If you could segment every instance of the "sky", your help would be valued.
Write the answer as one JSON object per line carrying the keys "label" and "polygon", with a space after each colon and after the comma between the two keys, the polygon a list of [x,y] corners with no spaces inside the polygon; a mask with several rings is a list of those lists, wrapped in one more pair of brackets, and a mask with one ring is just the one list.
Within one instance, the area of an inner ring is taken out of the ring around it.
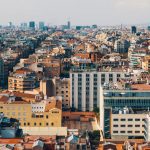
{"label": "sky", "polygon": [[36,21],[36,22],[43,21],[51,25],[57,25],[66,24],[69,19],[72,25],[90,25],[94,24],[101,25],[109,25],[132,24],[137,24],[150,23],[150,0],[0,0],[0,24],[6,24],[11,21],[15,24],[19,24],[23,22]]}

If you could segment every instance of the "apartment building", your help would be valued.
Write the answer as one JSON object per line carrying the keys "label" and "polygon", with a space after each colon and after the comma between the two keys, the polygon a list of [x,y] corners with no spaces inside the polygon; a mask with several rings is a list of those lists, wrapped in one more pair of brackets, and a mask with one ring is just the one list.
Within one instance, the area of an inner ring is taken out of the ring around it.
{"label": "apartment building", "polygon": [[[146,115],[145,113],[135,114],[127,112],[125,112],[126,110],[123,110],[124,112],[114,113],[111,115],[111,138],[114,139],[124,139],[122,140],[128,139],[134,137],[140,138],[144,138],[144,125],[145,125],[144,121],[146,117]],[[125,109],[127,109],[126,107]]]}
{"label": "apartment building", "polygon": [[15,118],[19,120],[21,128],[22,127],[61,127],[61,119],[62,113],[61,106],[62,108],[61,98],[59,97],[52,97],[45,100],[42,100],[38,102],[37,101],[33,102],[29,102],[24,99],[20,98],[22,97],[17,97],[12,94],[1,94],[0,97],[0,111],[7,117],[11,118]]}
{"label": "apartment building", "polygon": [[142,67],[145,71],[149,71],[150,69],[150,56],[145,56],[143,59],[142,63]]}
{"label": "apartment building", "polygon": [[14,74],[13,72],[8,78],[8,89],[11,91],[18,91],[22,92],[26,90],[32,90],[36,87],[38,82],[36,76],[34,72],[30,72],[29,70],[25,69],[19,69],[21,70],[17,70]]}
{"label": "apartment building", "polygon": [[61,79],[59,78],[54,79],[56,80],[56,96],[61,96],[62,98],[62,108],[65,109],[69,109],[70,107],[70,79],[69,78],[65,78]]}
{"label": "apartment building", "polygon": [[126,40],[117,40],[116,42],[115,40],[114,49],[117,53],[127,53],[128,51],[129,46],[130,48],[130,42]]}
{"label": "apartment building", "polygon": [[[138,133],[140,136],[142,133],[143,129],[140,123],[141,119],[143,118],[142,115],[144,110],[147,110],[148,112],[150,105],[150,92],[149,90],[150,86],[148,85],[144,85],[140,84],[136,86],[133,87],[139,87],[140,89],[116,89],[115,88],[107,90],[106,89],[102,90],[100,105],[100,118],[101,122],[100,126],[104,133],[105,138],[110,138],[111,136],[111,134],[115,135],[116,134],[121,134],[122,130],[118,129],[118,133],[111,133],[113,132],[114,128],[112,127],[111,118],[111,117],[117,119],[118,116],[118,121],[115,123],[115,121],[112,123],[120,125],[121,125],[121,116],[123,120],[123,116],[125,120],[124,122],[126,127],[127,125],[131,123],[130,121],[127,123],[129,117],[129,120],[131,115],[133,119],[132,122],[133,127],[131,128],[135,127],[136,123],[136,120],[134,119],[139,119],[140,117],[140,121],[139,122],[137,121],[140,126],[141,131],[136,133]],[[114,111],[121,109],[123,109],[125,106],[129,108],[130,109],[128,110],[133,110],[133,112],[131,111],[130,116],[128,113],[127,115],[121,114],[113,114]],[[126,133],[122,133],[123,134],[127,134],[131,135],[135,134],[136,129],[133,129],[132,133],[129,134],[127,130],[124,130],[122,131]],[[137,113],[132,113],[135,111],[138,111],[138,116]],[[120,127],[119,125],[118,128]],[[141,117],[140,115],[141,113]]]}
{"label": "apartment building", "polygon": [[127,71],[120,70],[113,70],[103,71],[105,70],[99,71],[86,70],[82,71],[81,70],[79,71],[74,71],[70,72],[70,93],[71,101],[70,103],[71,107],[72,107],[79,110],[80,111],[93,111],[93,109],[99,107],[100,103],[100,86],[102,86],[109,83],[117,83],[118,80],[122,78],[128,79],[129,77],[129,73],[128,75]]}
{"label": "apartment building", "polygon": [[50,79],[45,79],[41,80],[40,85],[40,92],[42,92],[44,96],[61,96],[62,98],[62,108],[65,110],[70,108],[70,78],[64,78],[62,79],[57,77],[57,79],[55,76],[55,78],[48,80]]}
{"label": "apartment building", "polygon": [[144,121],[144,137],[147,142],[150,142],[150,116],[149,112],[146,116],[145,120]]}

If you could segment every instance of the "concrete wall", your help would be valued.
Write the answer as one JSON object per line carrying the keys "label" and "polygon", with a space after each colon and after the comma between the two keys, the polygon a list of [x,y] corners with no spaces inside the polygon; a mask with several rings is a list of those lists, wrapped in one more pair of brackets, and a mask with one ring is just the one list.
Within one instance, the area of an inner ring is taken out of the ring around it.
{"label": "concrete wall", "polygon": [[21,127],[23,131],[23,134],[36,135],[50,135],[48,136],[56,135],[63,136],[67,136],[67,127]]}

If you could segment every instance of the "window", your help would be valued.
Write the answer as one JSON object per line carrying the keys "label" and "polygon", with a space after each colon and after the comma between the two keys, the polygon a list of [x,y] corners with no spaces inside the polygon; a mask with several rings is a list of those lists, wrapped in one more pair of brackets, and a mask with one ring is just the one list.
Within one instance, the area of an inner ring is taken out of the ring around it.
{"label": "window", "polygon": [[97,76],[97,74],[94,74],[95,79]]}
{"label": "window", "polygon": [[46,115],[46,119],[48,119],[48,115]]}
{"label": "window", "polygon": [[120,76],[120,74],[117,74],[117,78],[121,77]]}
{"label": "window", "polygon": [[135,133],[140,133],[140,131],[135,131]]}
{"label": "window", "polygon": [[126,119],[121,119],[121,121],[126,121]]}
{"label": "window", "polygon": [[120,131],[120,133],[125,133],[125,131]]}
{"label": "window", "polygon": [[34,123],[34,126],[36,126],[36,123]]}
{"label": "window", "polygon": [[128,133],[132,133],[132,131],[128,131]]}
{"label": "window", "polygon": [[118,127],[118,125],[113,125],[113,127]]}
{"label": "window", "polygon": [[89,77],[89,74],[86,74],[86,77]]}
{"label": "window", "polygon": [[140,127],[140,125],[135,125],[135,127]]}
{"label": "window", "polygon": [[30,123],[28,121],[28,126],[30,126]]}
{"label": "window", "polygon": [[114,120],[113,118],[113,121],[117,121],[119,120],[115,118]]}
{"label": "window", "polygon": [[48,124],[50,123],[46,123],[46,126],[50,125]]}
{"label": "window", "polygon": [[109,77],[112,78],[113,76],[113,74],[109,74]]}
{"label": "window", "polygon": [[52,122],[51,125],[52,126],[55,124]]}
{"label": "window", "polygon": [[101,77],[104,78],[105,78],[105,74],[101,74]]}
{"label": "window", "polygon": [[128,125],[128,127],[133,127],[133,125]]}
{"label": "window", "polygon": [[113,133],[118,133],[118,131],[113,131]]}
{"label": "window", "polygon": [[40,127],[42,124],[43,123],[39,123]]}
{"label": "window", "polygon": [[24,126],[26,126],[26,123],[24,123]]}
{"label": "window", "polygon": [[140,119],[135,119],[135,121],[140,121]]}
{"label": "window", "polygon": [[128,121],[133,121],[133,119],[129,118]]}
{"label": "window", "polygon": [[125,125],[121,125],[121,127],[125,127]]}

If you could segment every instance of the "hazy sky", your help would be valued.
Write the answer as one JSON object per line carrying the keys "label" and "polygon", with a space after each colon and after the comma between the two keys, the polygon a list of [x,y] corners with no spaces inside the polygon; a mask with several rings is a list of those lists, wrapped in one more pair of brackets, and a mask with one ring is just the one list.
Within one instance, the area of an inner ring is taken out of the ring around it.
{"label": "hazy sky", "polygon": [[150,21],[150,0],[0,0],[0,24],[6,24],[10,21],[17,24],[23,22],[27,22],[31,20],[40,21],[44,21],[53,25],[55,24],[59,25],[60,24],[64,24],[67,22],[68,18],[74,26],[78,24],[83,25],[89,24],[88,25],[94,24],[103,25],[127,24],[149,23]]}

